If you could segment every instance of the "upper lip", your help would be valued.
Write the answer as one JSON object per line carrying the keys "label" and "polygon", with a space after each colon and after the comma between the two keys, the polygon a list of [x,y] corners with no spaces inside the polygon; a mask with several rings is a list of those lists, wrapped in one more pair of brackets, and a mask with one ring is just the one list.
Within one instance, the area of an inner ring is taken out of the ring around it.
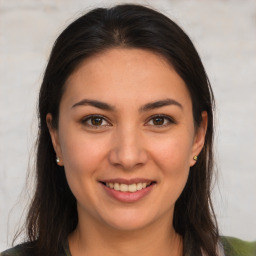
{"label": "upper lip", "polygon": [[155,182],[154,180],[142,178],[125,179],[123,178],[114,178],[116,179],[112,179],[100,180],[100,182],[107,183],[112,183],[127,184],[127,185],[141,183],[150,183]]}

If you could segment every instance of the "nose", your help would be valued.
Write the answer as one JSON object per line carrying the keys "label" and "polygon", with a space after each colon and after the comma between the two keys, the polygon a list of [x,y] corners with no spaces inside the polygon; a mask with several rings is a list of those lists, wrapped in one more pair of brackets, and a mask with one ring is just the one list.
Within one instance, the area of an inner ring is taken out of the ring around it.
{"label": "nose", "polygon": [[111,164],[121,168],[125,170],[131,170],[139,166],[143,166],[148,160],[148,156],[143,139],[136,131],[136,129],[119,129],[114,136],[112,147],[109,153],[109,160]]}

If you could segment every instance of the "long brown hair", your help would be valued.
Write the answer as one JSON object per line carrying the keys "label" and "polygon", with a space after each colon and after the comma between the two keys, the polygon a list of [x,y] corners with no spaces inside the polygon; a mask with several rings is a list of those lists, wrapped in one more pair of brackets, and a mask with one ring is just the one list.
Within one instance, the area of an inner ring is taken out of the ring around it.
{"label": "long brown hair", "polygon": [[175,206],[173,225],[176,231],[184,238],[184,255],[201,255],[201,249],[207,256],[216,256],[216,250],[218,238],[218,230],[211,200],[211,183],[213,168],[213,96],[210,84],[199,56],[190,39],[177,24],[161,13],[146,7],[138,5],[125,4],[116,6],[108,9],[104,8],[97,8],[77,19],[64,30],[57,39],[53,47],[41,86],[38,109],[39,127],[37,146],[36,179],[36,186],[35,193],[28,212],[26,224],[27,237],[28,241],[33,241],[37,255],[54,256],[72,231],[76,228],[78,221],[76,205],[76,200],[68,186],[64,168],[55,164],[55,152],[53,148],[46,122],[46,113],[52,113],[54,128],[58,129],[58,118],[60,101],[64,90],[65,82],[83,60],[93,55],[114,47],[135,48],[150,50],[163,56],[174,67],[176,71],[185,82],[192,100],[194,122],[196,127],[200,124],[202,111],[208,111],[208,126],[205,140],[205,144],[196,164],[191,168],[187,183]]}

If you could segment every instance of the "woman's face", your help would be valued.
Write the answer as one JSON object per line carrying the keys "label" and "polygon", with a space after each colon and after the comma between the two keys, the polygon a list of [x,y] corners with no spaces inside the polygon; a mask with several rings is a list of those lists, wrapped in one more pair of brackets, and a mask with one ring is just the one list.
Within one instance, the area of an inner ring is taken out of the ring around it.
{"label": "woman's face", "polygon": [[202,113],[203,121],[201,126],[195,131],[192,112],[192,104],[190,96],[184,82],[171,66],[160,56],[149,51],[137,49],[112,49],[84,61],[76,71],[71,75],[66,84],[66,89],[61,100],[59,116],[59,125],[57,130],[51,129],[51,114],[46,115],[56,153],[64,167],[69,186],[77,200],[79,221],[87,221],[100,223],[119,230],[134,230],[164,221],[171,223],[175,204],[186,183],[191,166],[195,164],[193,156],[198,155],[203,146],[207,120],[207,115]]}

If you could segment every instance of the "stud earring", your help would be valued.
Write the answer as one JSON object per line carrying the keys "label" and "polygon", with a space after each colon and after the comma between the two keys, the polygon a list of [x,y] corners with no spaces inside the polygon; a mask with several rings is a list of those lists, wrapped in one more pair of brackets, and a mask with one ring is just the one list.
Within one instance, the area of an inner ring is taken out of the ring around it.
{"label": "stud earring", "polygon": [[193,160],[197,161],[198,160],[198,156],[196,154],[193,158]]}
{"label": "stud earring", "polygon": [[60,161],[59,157],[56,157],[56,163],[59,164],[60,162]]}

